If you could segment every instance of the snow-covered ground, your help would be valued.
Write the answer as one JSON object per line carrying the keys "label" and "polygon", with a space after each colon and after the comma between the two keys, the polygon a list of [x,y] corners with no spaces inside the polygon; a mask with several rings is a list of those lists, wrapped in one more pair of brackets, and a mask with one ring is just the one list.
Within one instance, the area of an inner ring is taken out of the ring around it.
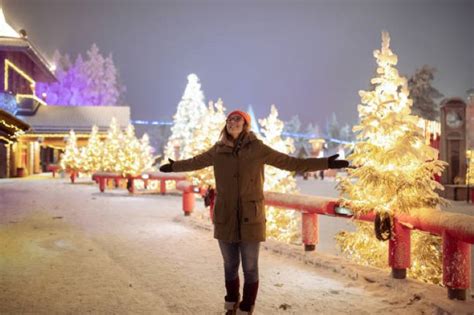
{"label": "snow-covered ground", "polygon": [[[206,225],[193,218],[183,217],[181,209],[181,198],[176,195],[128,195],[125,190],[109,190],[101,194],[96,186],[81,179],[78,184],[72,185],[65,179],[52,179],[39,176],[35,178],[0,180],[0,314],[29,313],[52,314],[114,313],[163,314],[222,314],[222,304],[224,293],[222,260],[216,243]],[[331,256],[323,253],[336,253],[331,235],[341,228],[347,228],[347,222],[340,219],[325,222],[321,217],[321,241],[317,252],[305,253],[300,248],[269,242],[265,243],[260,262],[261,288],[257,302],[256,314],[355,314],[390,313],[397,314],[444,313],[469,314],[474,312],[474,301],[461,302],[447,300],[445,289],[408,280],[395,280],[383,271],[356,266],[339,257]],[[334,193],[333,183],[312,181],[298,181],[302,192],[329,196]]]}

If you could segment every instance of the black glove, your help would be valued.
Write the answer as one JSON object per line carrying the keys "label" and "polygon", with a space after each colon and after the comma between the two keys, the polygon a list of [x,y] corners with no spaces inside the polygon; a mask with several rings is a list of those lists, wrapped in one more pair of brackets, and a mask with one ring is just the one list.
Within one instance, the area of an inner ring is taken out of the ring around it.
{"label": "black glove", "polygon": [[346,160],[337,160],[339,154],[336,154],[329,157],[328,158],[328,168],[333,169],[345,168],[349,166],[349,162]]}
{"label": "black glove", "polygon": [[162,172],[168,173],[166,172],[172,172],[173,170],[172,166],[174,162],[174,160],[170,159],[168,159],[169,163],[170,164],[165,164],[161,166],[160,166],[159,170]]}

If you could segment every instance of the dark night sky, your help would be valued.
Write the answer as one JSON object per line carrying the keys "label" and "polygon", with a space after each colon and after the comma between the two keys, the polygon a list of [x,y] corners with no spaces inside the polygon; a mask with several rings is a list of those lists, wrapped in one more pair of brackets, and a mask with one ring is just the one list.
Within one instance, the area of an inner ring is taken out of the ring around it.
{"label": "dark night sky", "polygon": [[258,117],[267,116],[272,102],[277,105],[282,119],[286,120],[297,114],[304,123],[312,121],[322,126],[329,115],[335,111],[341,123],[354,123],[357,119],[358,90],[366,88],[376,69],[372,51],[380,46],[380,33],[382,29],[388,30],[392,36],[391,47],[399,57],[399,69],[402,74],[412,74],[417,67],[428,64],[438,69],[434,85],[446,96],[466,97],[465,91],[474,86],[474,1],[448,0],[384,0],[288,1],[274,0],[234,1],[196,0],[156,1],[136,0],[2,0],[7,21],[16,29],[25,28],[31,40],[49,57],[55,49],[71,54],[84,53],[95,41],[103,53],[112,52],[127,90],[126,99],[132,110],[132,119],[170,120],[184,90],[187,74],[194,72],[200,77],[206,100],[222,97],[228,109],[239,107],[246,108],[251,103]]}

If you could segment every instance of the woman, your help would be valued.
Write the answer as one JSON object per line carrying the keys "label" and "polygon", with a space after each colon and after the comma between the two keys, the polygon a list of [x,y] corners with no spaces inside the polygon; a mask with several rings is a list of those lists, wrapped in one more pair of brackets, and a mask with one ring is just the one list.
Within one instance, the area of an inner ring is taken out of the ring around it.
{"label": "woman", "polygon": [[[214,236],[218,241],[224,262],[226,295],[225,300],[225,308],[228,314],[252,314],[257,294],[259,281],[258,270],[258,261],[260,242],[265,241],[266,225],[263,188],[264,180],[264,165],[267,164],[290,171],[315,171],[330,168],[341,168],[349,166],[346,160],[337,160],[337,155],[326,158],[314,158],[302,159],[292,157],[274,150],[266,145],[250,131],[251,118],[248,114],[237,109],[228,115],[225,126],[221,132],[219,141],[207,151],[192,158],[179,161],[173,161],[160,167],[161,172],[183,172],[201,169],[213,165],[217,193],[214,211]],[[243,297],[240,302],[238,270],[240,263],[241,257],[244,276]]]}

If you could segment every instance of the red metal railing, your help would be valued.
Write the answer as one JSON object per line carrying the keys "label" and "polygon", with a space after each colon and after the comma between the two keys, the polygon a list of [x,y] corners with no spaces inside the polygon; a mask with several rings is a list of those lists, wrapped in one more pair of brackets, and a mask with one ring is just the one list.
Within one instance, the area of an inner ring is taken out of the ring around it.
{"label": "red metal railing", "polygon": [[[418,230],[442,236],[443,241],[443,284],[448,288],[448,298],[465,300],[470,287],[471,273],[471,244],[474,244],[474,217],[455,213],[448,213],[433,209],[415,209],[411,214],[396,215],[393,220],[393,236],[389,241],[389,265],[392,269],[392,277],[399,279],[406,278],[406,271],[410,266],[411,230]],[[318,214],[344,218],[353,218],[359,220],[373,222],[375,218],[375,213],[368,213],[355,218],[347,209],[340,208],[337,199],[307,195],[294,195],[271,192],[265,192],[265,205],[295,210],[302,213],[302,241],[306,251],[314,250],[319,240]],[[198,192],[202,195],[203,191],[187,182],[178,182],[177,189],[183,191],[183,210],[187,216],[192,212],[195,204],[194,193]]]}
{"label": "red metal railing", "polygon": [[[433,209],[414,209],[411,214],[395,215],[393,222],[393,236],[389,241],[389,264],[392,269],[392,277],[402,279],[406,277],[406,269],[410,267],[411,261],[410,254],[411,240],[410,242],[411,230],[415,229],[441,236],[443,240],[443,283],[448,289],[448,298],[466,300],[467,291],[470,287],[471,275],[471,244],[474,244],[474,217],[462,214],[448,213]],[[318,241],[318,214],[349,218],[353,218],[351,214],[342,214],[339,210],[337,200],[333,199],[307,195],[292,195],[270,192],[265,192],[265,203],[268,205],[302,211],[302,237],[306,250],[313,250]],[[369,213],[354,218],[358,220],[373,222],[375,217],[375,213]]]}

